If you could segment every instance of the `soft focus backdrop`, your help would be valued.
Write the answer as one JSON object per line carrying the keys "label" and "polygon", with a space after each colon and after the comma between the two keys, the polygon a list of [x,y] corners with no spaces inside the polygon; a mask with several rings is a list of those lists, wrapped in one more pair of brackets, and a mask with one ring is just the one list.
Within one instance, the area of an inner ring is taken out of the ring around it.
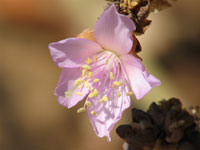
{"label": "soft focus backdrop", "polygon": [[[58,104],[57,99],[53,93],[61,71],[53,62],[49,54],[48,44],[66,38],[75,36],[84,29],[89,27],[92,28],[105,7],[105,0],[4,0],[0,0],[0,106],[0,149],[3,150],[121,150],[123,141],[116,135],[115,130],[117,125],[130,122],[130,107],[123,115],[123,119],[116,125],[111,133],[112,142],[108,143],[105,138],[98,138],[95,134],[88,118],[87,113],[77,114],[76,111],[81,105],[68,110]],[[137,101],[132,97],[132,107],[146,109],[151,102],[160,100],[164,98],[177,97],[181,99],[185,107],[192,105],[200,105],[200,21],[199,0],[180,0],[172,5],[173,7],[156,14],[151,14],[150,18],[153,22],[145,34],[139,37],[143,50],[140,54],[143,58],[147,70],[162,81],[162,85],[154,89],[146,96],[142,100]]]}

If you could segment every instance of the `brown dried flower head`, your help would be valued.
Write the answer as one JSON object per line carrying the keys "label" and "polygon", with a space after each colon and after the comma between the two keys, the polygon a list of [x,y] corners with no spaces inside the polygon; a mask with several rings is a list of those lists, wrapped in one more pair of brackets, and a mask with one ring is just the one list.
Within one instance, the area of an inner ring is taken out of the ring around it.
{"label": "brown dried flower head", "polygon": [[150,12],[157,12],[166,8],[170,7],[172,5],[167,1],[169,0],[106,0],[110,2],[115,2],[117,8],[119,13],[126,15],[127,15],[133,20],[136,25],[136,29],[135,33],[138,35],[140,35],[144,33],[151,23],[151,20],[148,20],[147,17],[149,16]]}
{"label": "brown dried flower head", "polygon": [[183,109],[180,100],[173,98],[168,100],[163,100],[156,104],[155,102],[151,104],[147,112],[134,108],[132,110],[132,117],[133,123],[125,125],[120,125],[117,129],[117,134],[122,138],[128,143],[124,150],[200,150],[200,134],[199,127],[197,122],[198,118],[191,114],[185,109]]}

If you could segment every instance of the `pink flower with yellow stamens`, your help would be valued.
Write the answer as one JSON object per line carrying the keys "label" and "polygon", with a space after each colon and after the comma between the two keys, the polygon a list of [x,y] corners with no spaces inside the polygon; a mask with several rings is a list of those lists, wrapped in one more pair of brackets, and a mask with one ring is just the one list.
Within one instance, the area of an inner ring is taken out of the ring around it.
{"label": "pink flower with yellow stamens", "polygon": [[135,24],[126,16],[119,14],[116,10],[115,5],[112,5],[106,10],[102,14],[96,24],[93,32],[89,30],[85,31],[76,38],[69,38],[55,43],[51,43],[49,47],[52,58],[57,65],[63,69],[55,91],[55,94],[58,98],[60,104],[68,108],[72,107],[82,100],[86,98],[84,106],[77,111],[79,113],[87,110],[92,124],[97,136],[101,137],[106,136],[110,142],[110,137],[109,133],[112,129],[114,125],[122,116],[122,112],[130,106],[130,97],[133,93],[137,99],[140,99],[150,91],[154,87],[160,85],[160,81],[145,71],[145,69],[140,59],[130,54],[129,54],[133,45],[133,40],[132,33],[135,29]]}

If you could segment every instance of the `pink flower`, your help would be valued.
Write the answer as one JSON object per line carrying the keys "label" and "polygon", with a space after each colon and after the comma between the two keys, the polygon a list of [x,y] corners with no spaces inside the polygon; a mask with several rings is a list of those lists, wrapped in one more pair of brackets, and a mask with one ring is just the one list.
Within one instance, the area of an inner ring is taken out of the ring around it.
{"label": "pink flower", "polygon": [[160,85],[160,81],[148,73],[146,72],[141,60],[132,55],[129,54],[133,44],[133,39],[131,34],[135,29],[135,24],[127,17],[118,13],[114,5],[112,5],[106,10],[102,14],[96,24],[94,30],[95,42],[91,40],[80,38],[69,38],[55,43],[51,43],[49,47],[52,58],[57,65],[63,69],[55,91],[55,94],[58,98],[60,104],[68,108],[72,107],[82,100],[86,99],[84,106],[76,112],[82,112],[87,109],[90,119],[97,136],[101,137],[106,136],[110,142],[110,137],[109,133],[112,129],[114,125],[122,117],[122,112],[130,106],[130,95],[135,94],[136,99],[140,99],[150,91],[154,87]]}

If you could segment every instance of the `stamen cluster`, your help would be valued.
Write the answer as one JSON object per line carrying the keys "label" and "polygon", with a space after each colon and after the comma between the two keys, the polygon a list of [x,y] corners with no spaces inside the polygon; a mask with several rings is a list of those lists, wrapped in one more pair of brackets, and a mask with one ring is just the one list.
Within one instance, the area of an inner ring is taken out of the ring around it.
{"label": "stamen cluster", "polygon": [[[80,91],[84,88],[88,88],[89,92],[87,96],[87,101],[86,99],[85,105],[77,110],[77,113],[85,112],[86,111],[86,107],[91,107],[92,105],[92,101],[98,100],[100,104],[101,103],[108,102],[111,95],[114,94],[119,98],[122,96],[121,90],[128,86],[127,81],[126,83],[125,77],[123,77],[120,65],[120,61],[117,56],[113,53],[109,51],[105,51],[101,53],[85,60],[85,64],[83,64],[80,68],[82,73],[80,77],[76,80],[75,80],[73,88],[65,92],[65,94],[66,98],[70,98],[71,94],[75,94],[79,96],[83,96],[81,92],[78,91],[74,92],[79,87]],[[90,114],[94,115],[98,115],[96,111],[91,110]],[[127,91],[126,95],[130,96],[134,93],[131,91]],[[99,94],[100,92],[105,94]]]}

